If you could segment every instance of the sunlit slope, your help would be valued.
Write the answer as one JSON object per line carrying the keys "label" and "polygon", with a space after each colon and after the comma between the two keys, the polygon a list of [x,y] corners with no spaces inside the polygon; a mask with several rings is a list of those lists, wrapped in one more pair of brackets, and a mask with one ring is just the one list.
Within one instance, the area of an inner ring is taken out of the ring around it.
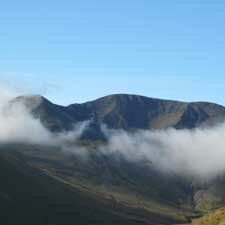
{"label": "sunlit slope", "polygon": [[193,220],[192,223],[188,224],[184,224],[187,225],[224,225],[225,223],[225,208],[221,208],[219,209],[214,211],[200,218]]}

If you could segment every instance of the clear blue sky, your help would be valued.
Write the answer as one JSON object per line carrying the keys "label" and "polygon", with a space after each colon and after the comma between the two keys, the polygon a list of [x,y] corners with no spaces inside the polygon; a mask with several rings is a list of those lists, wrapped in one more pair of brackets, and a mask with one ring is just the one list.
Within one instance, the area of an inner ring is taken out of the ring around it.
{"label": "clear blue sky", "polygon": [[55,102],[65,104],[90,100],[104,95],[116,93],[132,93],[161,98],[185,100],[202,100],[218,102],[225,105],[225,0],[219,0],[115,0],[111,1],[103,0],[1,0],[0,8],[0,82],[6,83],[17,88],[25,88],[35,93],[43,94]]}

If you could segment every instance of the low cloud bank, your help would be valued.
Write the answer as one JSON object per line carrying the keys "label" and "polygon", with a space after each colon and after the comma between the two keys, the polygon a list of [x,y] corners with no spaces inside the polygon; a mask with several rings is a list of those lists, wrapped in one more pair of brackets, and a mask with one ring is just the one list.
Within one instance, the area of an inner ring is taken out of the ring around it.
{"label": "low cloud bank", "polygon": [[120,154],[130,161],[148,161],[155,167],[165,172],[170,172],[180,174],[195,176],[200,176],[204,178],[212,178],[225,173],[225,124],[209,129],[181,130],[170,129],[154,131],[138,131],[134,133],[130,133],[123,131],[107,131],[109,139],[109,143],[103,150],[106,152],[116,153]]}
{"label": "low cloud bank", "polygon": [[[179,130],[171,129],[152,131],[141,130],[131,133],[120,130],[110,130],[104,127],[103,130],[108,139],[108,143],[98,147],[103,154],[118,154],[133,162],[139,162],[146,161],[155,167],[165,172],[170,172],[183,175],[200,176],[204,178],[211,178],[225,173],[225,123],[210,129],[204,128],[192,130]],[[88,125],[88,122],[79,123],[75,125],[74,130],[70,132],[64,132],[60,134],[53,134],[44,127],[39,120],[34,118],[27,108],[21,104],[17,104],[11,107],[10,102],[15,95],[10,92],[1,90],[0,93],[0,143],[13,142],[21,142],[56,146],[60,146],[67,151],[81,154],[89,152],[88,150],[77,145],[76,142]]]}
{"label": "low cloud bank", "polygon": [[0,143],[7,143],[11,142],[16,143],[27,143],[47,145],[55,146],[59,146],[66,143],[70,145],[78,139],[88,124],[89,121],[75,124],[73,131],[68,132],[64,132],[56,134],[51,132],[44,127],[40,120],[34,117],[31,112],[29,108],[25,106],[22,102],[18,101],[15,102],[14,100],[17,95],[18,94],[4,89],[0,89]]}

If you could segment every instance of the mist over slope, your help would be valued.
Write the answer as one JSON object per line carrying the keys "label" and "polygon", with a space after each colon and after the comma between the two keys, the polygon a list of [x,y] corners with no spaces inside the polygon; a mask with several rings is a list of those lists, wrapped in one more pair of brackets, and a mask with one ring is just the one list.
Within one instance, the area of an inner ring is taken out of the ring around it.
{"label": "mist over slope", "polygon": [[[117,214],[114,209],[122,207],[137,213],[136,218],[140,218],[139,212],[149,215],[151,220],[145,223],[161,225],[168,224],[172,221],[185,222],[192,216],[224,205],[225,201],[225,156],[224,151],[225,141],[225,107],[216,104],[201,102],[189,103],[156,99],[133,95],[118,95],[108,96],[87,103],[62,106],[54,104],[42,96],[34,95],[19,95],[3,89],[0,93],[0,157],[3,157],[2,164],[8,159],[10,170],[20,170],[20,165],[26,164],[29,168],[47,176],[41,177],[40,185],[47,180],[46,193],[51,189],[51,179],[57,180],[56,186],[70,186],[64,190],[69,197],[73,192],[96,199],[96,203],[102,208],[102,200],[109,202],[107,209]],[[0,188],[0,196],[12,196],[17,195],[16,190],[12,188],[10,193],[5,189]],[[31,179],[35,182],[36,178],[32,174],[24,173],[26,169],[22,171],[24,179]],[[70,202],[73,206],[76,202],[76,197]],[[70,210],[66,205],[65,212],[69,214]],[[82,206],[83,202],[77,202],[77,207]],[[34,197],[28,193],[28,200]],[[95,218],[104,224],[105,220]],[[46,212],[52,212],[49,207]],[[50,205],[54,201],[50,198]],[[26,182],[20,184],[27,186]],[[118,217],[118,221],[124,220]],[[5,172],[1,172],[4,177]],[[59,207],[63,206],[59,202]],[[34,213],[35,217],[39,216]]]}
{"label": "mist over slope", "polygon": [[104,154],[116,154],[124,157],[131,162],[146,162],[150,165],[164,172],[194,176],[210,179],[216,176],[221,175],[225,172],[225,125],[221,122],[225,117],[225,107],[216,104],[200,102],[198,103],[186,103],[173,101],[154,99],[140,96],[130,95],[117,95],[104,97],[95,101],[82,104],[76,104],[65,107],[54,104],[40,96],[22,96],[13,98],[8,92],[5,91],[0,94],[1,105],[0,110],[0,143],[9,142],[34,143],[53,146],[59,146],[67,152],[81,154],[88,152],[84,147],[79,146],[78,141],[81,139],[90,140],[105,139],[102,144],[98,146],[98,150]]}
{"label": "mist over slope", "polygon": [[127,159],[131,161],[142,162],[149,162],[151,165],[160,170],[167,173],[171,173],[188,176],[196,176],[200,178],[209,179],[213,178],[219,175],[223,175],[225,171],[225,124],[212,128],[197,128],[193,130],[176,130],[172,128],[158,131],[148,131],[140,130],[133,133],[122,131],[113,130],[109,131],[109,142],[104,149],[106,153],[111,152],[122,155]]}

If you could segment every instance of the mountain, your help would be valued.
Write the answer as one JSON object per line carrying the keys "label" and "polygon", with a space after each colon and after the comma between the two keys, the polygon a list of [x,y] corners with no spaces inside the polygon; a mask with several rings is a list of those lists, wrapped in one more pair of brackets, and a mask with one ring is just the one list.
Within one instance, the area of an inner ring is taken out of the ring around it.
{"label": "mountain", "polygon": [[[225,107],[213,103],[199,102],[192,103],[155,99],[141,96],[120,94],[108,96],[87,103],[62,106],[54,104],[42,96],[21,96],[11,100],[9,106],[13,107],[21,103],[30,110],[34,117],[38,118],[46,128],[55,133],[73,129],[76,123],[84,121],[91,121],[81,137],[80,147],[88,150],[88,156],[84,159],[78,155],[63,151],[60,147],[23,143],[8,143],[0,146],[0,177],[4,181],[0,188],[0,206],[4,220],[0,218],[0,223],[7,225],[21,224],[46,225],[82,224],[91,225],[136,225],[140,224],[159,225],[169,225],[188,222],[192,218],[203,214],[211,210],[225,205],[225,178],[222,176],[211,181],[202,182],[191,177],[165,173],[155,169],[148,161],[132,162],[119,155],[103,154],[97,149],[106,139],[102,130],[103,123],[110,128],[117,130],[121,129],[131,132],[140,129],[150,130],[155,129],[164,129],[170,127],[178,129],[191,129],[202,126],[214,126],[225,119]],[[12,213],[15,217],[9,217]]]}
{"label": "mountain", "polygon": [[107,96],[93,101],[92,101],[81,104],[74,104],[64,107],[52,103],[43,97],[39,96],[21,96],[13,100],[13,102],[21,102],[31,109],[31,110],[36,117],[40,118],[43,124],[50,130],[55,131],[67,130],[72,129],[75,123],[83,121],[91,121],[89,129],[88,137],[92,139],[102,137],[101,129],[101,125],[104,124],[109,128],[116,129],[122,129],[130,131],[137,129],[162,129],[172,127],[179,129],[189,129],[201,126],[213,125],[220,122],[225,119],[225,108],[222,106],[217,104],[204,102],[197,102],[191,103],[175,101],[150,98],[142,96],[121,94]]}

